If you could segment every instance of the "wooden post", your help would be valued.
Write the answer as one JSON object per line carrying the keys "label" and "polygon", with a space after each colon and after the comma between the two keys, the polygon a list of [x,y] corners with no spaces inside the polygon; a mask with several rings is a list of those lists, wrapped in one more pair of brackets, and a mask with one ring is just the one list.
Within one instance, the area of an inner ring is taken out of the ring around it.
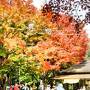
{"label": "wooden post", "polygon": [[86,80],[85,85],[86,83],[86,90],[90,90],[90,80]]}

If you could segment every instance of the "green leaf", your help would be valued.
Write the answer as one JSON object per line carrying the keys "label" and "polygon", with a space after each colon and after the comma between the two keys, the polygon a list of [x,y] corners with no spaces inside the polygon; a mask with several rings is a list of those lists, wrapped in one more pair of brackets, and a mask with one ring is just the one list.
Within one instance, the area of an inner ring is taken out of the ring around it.
{"label": "green leaf", "polygon": [[90,57],[90,51],[88,51],[88,57]]}
{"label": "green leaf", "polygon": [[3,50],[0,50],[0,56],[5,56],[6,55]]}
{"label": "green leaf", "polygon": [[6,51],[2,49],[0,49],[0,56],[1,56],[5,57],[6,55]]}
{"label": "green leaf", "polygon": [[3,33],[4,31],[4,30],[1,26],[0,28],[0,33]]}

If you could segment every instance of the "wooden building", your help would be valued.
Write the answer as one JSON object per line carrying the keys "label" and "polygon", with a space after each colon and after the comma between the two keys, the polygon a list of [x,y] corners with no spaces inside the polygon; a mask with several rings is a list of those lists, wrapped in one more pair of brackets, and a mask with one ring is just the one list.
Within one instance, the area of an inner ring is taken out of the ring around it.
{"label": "wooden building", "polygon": [[[85,88],[81,90],[90,90],[90,61],[88,60],[87,60],[82,63],[78,65],[74,65],[71,67],[65,70],[60,71],[58,74],[54,79],[58,80],[57,79],[64,81],[63,82],[63,84],[65,88],[65,90],[79,90],[79,88]],[[70,88],[68,87],[71,86]]]}

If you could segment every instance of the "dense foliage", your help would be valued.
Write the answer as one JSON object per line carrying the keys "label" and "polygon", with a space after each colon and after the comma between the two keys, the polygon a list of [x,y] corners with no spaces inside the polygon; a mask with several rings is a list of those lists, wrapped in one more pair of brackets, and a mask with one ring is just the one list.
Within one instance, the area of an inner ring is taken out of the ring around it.
{"label": "dense foliage", "polygon": [[[18,77],[18,80],[21,81],[29,82],[34,84],[38,82],[40,78],[40,76],[44,74],[50,70],[59,70],[63,68],[62,66],[65,64],[70,64],[68,65],[77,64],[83,61],[87,48],[87,37],[82,25],[82,24],[77,23],[71,16],[63,14],[54,15],[54,14],[51,9],[48,9],[49,12],[45,12],[48,10],[44,7],[41,11],[39,11],[32,5],[32,1],[30,0],[25,1],[19,0],[13,0],[9,2],[7,1],[9,0],[3,0],[5,1],[0,0],[0,74],[5,74],[5,73],[9,75],[8,77],[12,79]],[[17,73],[17,75],[14,74]],[[15,77],[12,76],[17,76]]]}

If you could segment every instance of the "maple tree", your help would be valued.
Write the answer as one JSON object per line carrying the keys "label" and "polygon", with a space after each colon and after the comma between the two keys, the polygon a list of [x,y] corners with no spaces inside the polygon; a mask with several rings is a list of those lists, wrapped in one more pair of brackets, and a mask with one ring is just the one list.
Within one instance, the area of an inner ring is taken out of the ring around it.
{"label": "maple tree", "polygon": [[[66,64],[70,64],[70,65],[74,64],[78,64],[83,61],[86,53],[87,47],[87,38],[86,33],[83,29],[83,23],[79,23],[74,20],[71,16],[63,14],[59,14],[53,13],[49,6],[45,7],[40,11],[39,11],[31,4],[32,2],[32,0],[26,0],[28,1],[20,0],[13,0],[10,2],[7,1],[9,0],[3,0],[5,1],[0,0],[0,61],[2,61],[0,64],[0,69],[3,68],[1,69],[5,68],[5,72],[2,73],[6,73],[8,72],[11,76],[12,77],[11,73],[11,69],[9,68],[10,66],[13,70],[15,65],[15,67],[19,67],[15,69],[19,69],[20,67],[20,72],[21,76],[20,77],[22,81],[28,80],[32,81],[32,78],[34,74],[38,79],[37,81],[35,77],[34,79],[35,83],[40,79],[40,77],[43,73],[47,73],[49,71],[55,70],[59,70],[63,69],[63,66],[62,65]],[[2,72],[2,70],[0,70],[1,74]]]}
{"label": "maple tree", "polygon": [[[38,55],[36,56],[39,57],[39,55],[42,55],[45,63],[43,64],[46,64],[47,68],[44,66],[44,68],[49,70],[62,68],[61,65],[64,63],[68,63],[66,64],[70,63],[71,65],[73,64],[77,64],[83,61],[86,53],[87,47],[87,37],[85,31],[81,28],[78,27],[77,29],[77,22],[75,22],[72,18],[72,21],[70,21],[68,20],[72,17],[64,15],[63,15],[55,22],[59,25],[58,26],[56,30],[52,30],[52,32],[50,36],[50,38],[49,38],[45,41],[39,42],[36,47],[38,49],[37,52]],[[42,60],[38,58],[36,58],[39,60]]]}
{"label": "maple tree", "polygon": [[[26,2],[25,2],[21,0],[13,0],[10,2],[7,0],[3,0],[5,1],[0,0],[0,74],[8,74],[10,79],[12,80],[14,77],[17,81],[18,80],[20,76],[20,80],[27,82],[32,82],[32,80],[33,76],[38,77],[33,79],[35,84],[38,81],[39,69],[36,65],[36,64],[33,60],[32,56],[27,57],[26,51],[30,45],[31,48],[39,39],[41,40],[41,39],[45,37],[43,37],[44,33],[40,34],[40,37],[41,38],[37,38],[38,34],[37,32],[40,32],[37,24],[42,21],[38,20],[40,21],[36,22],[37,16],[35,13],[37,12],[37,9],[31,4],[31,0],[29,0]],[[33,24],[37,25],[37,26],[34,27]],[[19,70],[20,68],[20,72],[19,74]],[[30,61],[32,62],[27,62]],[[17,76],[16,74],[17,72]],[[30,81],[27,81],[28,80]]]}
{"label": "maple tree", "polygon": [[[36,61],[35,57],[34,57],[33,53],[31,53],[33,49],[39,41],[41,41],[46,40],[49,36],[49,32],[47,32],[47,28],[51,27],[52,29],[52,23],[49,21],[48,18],[42,16],[41,12],[36,9],[31,3],[31,0],[29,0],[26,2],[25,2],[21,0],[14,0],[10,2],[7,1],[9,0],[5,0],[4,2],[1,0],[0,3],[0,38],[0,74],[8,74],[10,79],[12,80],[14,77],[18,82],[18,79],[25,82],[30,82],[34,84],[37,83],[40,78],[42,70],[42,66],[40,62]],[[20,72],[19,74],[19,70],[20,68]],[[49,24],[48,24],[49,22],[51,23]],[[14,74],[17,73],[17,75]],[[14,71],[16,72],[13,72]]]}

